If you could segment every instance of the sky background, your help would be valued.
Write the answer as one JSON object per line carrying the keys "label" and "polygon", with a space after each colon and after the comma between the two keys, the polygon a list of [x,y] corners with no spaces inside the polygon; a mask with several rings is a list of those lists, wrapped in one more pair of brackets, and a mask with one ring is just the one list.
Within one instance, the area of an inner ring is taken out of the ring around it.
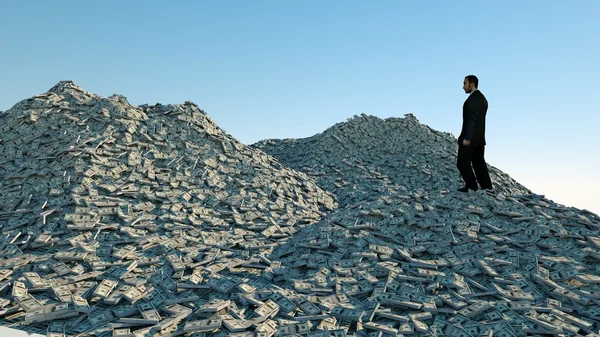
{"label": "sky background", "polygon": [[[467,97],[462,89],[463,78],[470,73],[480,77],[480,89],[489,101],[486,157],[489,164],[496,166],[529,188],[560,203],[600,213],[600,104],[599,95],[600,1],[575,0],[504,1],[311,1],[160,1],[0,1],[0,110],[7,110],[17,102],[50,89],[58,80],[68,79],[98,95],[124,94],[132,104],[195,102],[213,118],[220,127],[247,145],[266,138],[295,138],[311,136],[360,112],[385,118],[413,112],[421,122],[441,131],[460,134],[462,105]],[[2,327],[0,336],[21,336]]]}
{"label": "sky background", "polygon": [[463,78],[470,73],[480,77],[480,89],[488,99],[486,160],[529,188],[559,203],[600,213],[600,95],[599,91],[600,1],[575,0],[505,1],[271,1],[244,1],[88,1],[1,1],[0,11],[0,110],[7,110],[17,102],[50,89],[58,80],[68,79],[98,95],[124,94],[132,104],[196,102],[220,127],[247,145],[266,138],[307,138],[360,112],[385,118],[413,112],[424,125],[459,136],[462,120],[462,105],[467,96],[462,89]]}

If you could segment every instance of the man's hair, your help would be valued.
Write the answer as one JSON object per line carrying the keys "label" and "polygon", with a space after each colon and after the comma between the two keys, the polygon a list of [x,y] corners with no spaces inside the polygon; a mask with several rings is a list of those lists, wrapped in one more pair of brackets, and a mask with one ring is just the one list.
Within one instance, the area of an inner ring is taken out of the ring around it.
{"label": "man's hair", "polygon": [[478,89],[478,78],[474,75],[469,75],[465,77],[469,83],[473,83],[476,89],[477,87]]}

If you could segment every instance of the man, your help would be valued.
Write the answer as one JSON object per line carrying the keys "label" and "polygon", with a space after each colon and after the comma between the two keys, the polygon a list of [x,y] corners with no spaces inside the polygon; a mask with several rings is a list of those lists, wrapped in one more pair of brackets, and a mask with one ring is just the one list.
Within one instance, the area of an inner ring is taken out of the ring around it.
{"label": "man", "polygon": [[458,150],[457,167],[465,183],[464,187],[458,189],[459,192],[478,191],[478,182],[482,189],[492,192],[492,184],[484,157],[484,152],[486,143],[485,138],[485,120],[488,107],[488,103],[484,95],[478,89],[478,78],[473,75],[469,75],[464,78],[463,87],[464,91],[469,95],[463,106],[463,123],[461,133],[458,139],[459,150]]}

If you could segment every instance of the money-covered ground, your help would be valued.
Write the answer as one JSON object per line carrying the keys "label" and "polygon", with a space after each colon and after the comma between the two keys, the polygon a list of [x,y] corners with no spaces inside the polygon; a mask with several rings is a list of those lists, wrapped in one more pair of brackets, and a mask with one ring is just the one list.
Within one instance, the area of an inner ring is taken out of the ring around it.
{"label": "money-covered ground", "polygon": [[307,139],[265,140],[248,147],[221,129],[196,104],[133,106],[121,94],[106,98],[87,92],[70,81],[62,81],[45,93],[19,102],[0,117],[0,325],[53,337],[74,336],[138,337],[147,336],[309,336],[456,336],[597,335],[600,327],[600,217],[590,212],[560,205],[525,188],[495,167],[489,166],[496,193],[459,193],[460,177],[456,168],[456,138],[420,124],[414,116],[384,119],[361,114]]}

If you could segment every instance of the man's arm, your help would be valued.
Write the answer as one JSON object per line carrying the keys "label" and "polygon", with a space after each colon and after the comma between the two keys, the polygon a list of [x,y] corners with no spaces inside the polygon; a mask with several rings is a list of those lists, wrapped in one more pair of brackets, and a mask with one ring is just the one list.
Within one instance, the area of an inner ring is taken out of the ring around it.
{"label": "man's arm", "polygon": [[475,130],[475,128],[478,122],[481,109],[481,103],[479,98],[475,99],[472,99],[468,101],[467,108],[467,114],[465,131],[464,136],[464,140],[469,142],[472,140]]}

